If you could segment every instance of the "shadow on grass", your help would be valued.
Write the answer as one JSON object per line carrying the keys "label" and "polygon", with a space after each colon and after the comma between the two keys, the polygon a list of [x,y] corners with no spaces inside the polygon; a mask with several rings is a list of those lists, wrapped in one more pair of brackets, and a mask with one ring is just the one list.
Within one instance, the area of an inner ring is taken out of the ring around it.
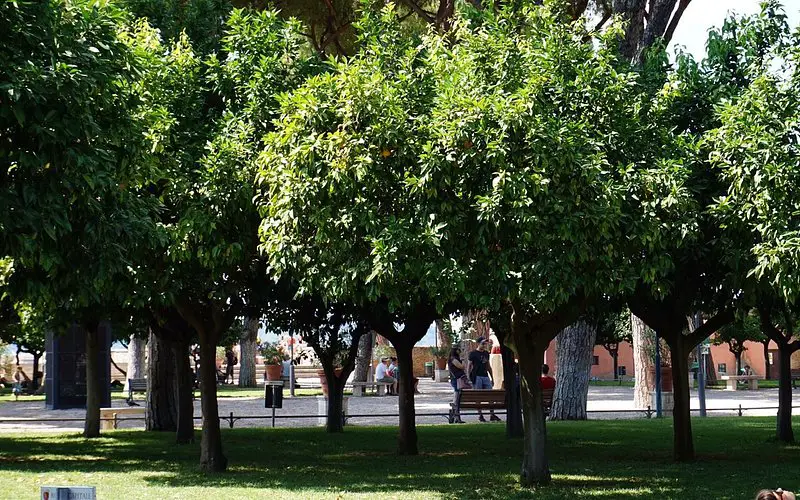
{"label": "shadow on grass", "polygon": [[800,465],[800,447],[779,446],[769,442],[775,419],[741,418],[695,420],[695,434],[699,459],[691,464],[671,463],[672,422],[651,420],[563,422],[549,423],[549,457],[554,479],[554,486],[530,490],[519,487],[517,480],[521,461],[522,440],[506,440],[503,425],[419,426],[420,455],[412,457],[395,455],[396,429],[375,427],[349,428],[344,434],[331,435],[318,428],[282,429],[223,429],[224,449],[231,465],[227,473],[207,475],[198,472],[199,443],[177,447],[171,434],[136,431],[114,431],[97,440],[86,440],[77,435],[0,435],[0,471],[27,471],[32,474],[56,472],[109,473],[133,484],[174,488],[249,488],[282,490],[301,497],[338,492],[386,495],[412,493],[449,498],[572,498],[590,495],[613,498],[746,498],[760,486],[782,484],[790,488]]}

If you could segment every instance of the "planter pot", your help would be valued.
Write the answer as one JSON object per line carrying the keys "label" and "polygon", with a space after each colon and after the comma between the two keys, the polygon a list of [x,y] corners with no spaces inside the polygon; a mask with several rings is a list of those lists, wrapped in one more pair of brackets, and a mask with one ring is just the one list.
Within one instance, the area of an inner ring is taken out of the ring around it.
{"label": "planter pot", "polygon": [[[662,391],[673,391],[673,382],[672,371],[671,367],[661,366],[661,387]],[[649,368],[650,373],[655,381],[655,367]]]}
{"label": "planter pot", "polygon": [[[318,370],[317,373],[319,377],[324,397],[328,397],[328,388],[326,376],[324,370]],[[335,375],[338,379],[342,372],[342,368],[335,368]]]}
{"label": "planter pot", "polygon": [[445,370],[447,367],[447,359],[441,358],[437,358],[435,361],[437,369],[441,370]]}
{"label": "planter pot", "polygon": [[277,381],[281,380],[282,369],[282,365],[266,365],[266,377],[268,381]]}

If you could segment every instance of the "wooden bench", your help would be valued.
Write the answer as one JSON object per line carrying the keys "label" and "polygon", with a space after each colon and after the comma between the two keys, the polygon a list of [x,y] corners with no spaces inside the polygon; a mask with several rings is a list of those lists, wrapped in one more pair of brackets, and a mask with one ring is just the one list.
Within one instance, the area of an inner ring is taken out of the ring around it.
{"label": "wooden bench", "polygon": [[[455,402],[450,403],[450,410],[448,418],[448,423],[454,423],[456,414],[460,414],[460,409],[476,409],[483,410],[506,409],[505,390],[486,390],[464,389],[458,391]],[[549,416],[552,405],[554,389],[542,389],[542,395],[545,417]]]}
{"label": "wooden bench", "polygon": [[124,415],[145,415],[146,411],[145,407],[120,407],[116,408],[100,408],[101,429],[107,430],[110,429],[117,429],[118,425],[118,417]]}
{"label": "wooden bench", "polygon": [[128,396],[127,401],[132,403],[134,393],[147,393],[147,378],[127,379],[128,387]]}
{"label": "wooden bench", "polygon": [[346,384],[352,386],[353,392],[353,397],[363,397],[367,388],[374,388],[378,396],[386,396],[386,390],[393,384],[389,382],[378,382],[372,381],[370,382],[353,382],[350,384]]}
{"label": "wooden bench", "polygon": [[462,389],[457,392],[455,401],[450,403],[450,409],[448,417],[448,422],[453,423],[457,415],[459,415],[461,410],[466,409],[487,410],[506,409],[505,396],[505,390],[483,389]]}
{"label": "wooden bench", "polygon": [[746,383],[750,390],[757,390],[759,377],[756,375],[723,375],[719,379],[726,381],[726,390],[733,391],[737,391],[737,383],[741,381]]}

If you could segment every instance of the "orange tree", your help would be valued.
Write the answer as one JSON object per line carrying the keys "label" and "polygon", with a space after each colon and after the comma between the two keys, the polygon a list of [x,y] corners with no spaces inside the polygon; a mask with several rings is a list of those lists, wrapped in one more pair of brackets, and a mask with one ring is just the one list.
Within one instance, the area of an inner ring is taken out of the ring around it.
{"label": "orange tree", "polygon": [[[664,131],[647,120],[648,88],[618,57],[618,26],[600,34],[587,32],[581,23],[564,23],[560,11],[538,6],[509,15],[466,10],[446,37],[433,32],[417,37],[402,28],[391,5],[378,14],[370,12],[360,23],[361,49],[352,59],[336,64],[330,73],[315,77],[283,99],[283,115],[259,159],[263,190],[262,246],[277,273],[289,273],[300,281],[301,291],[356,303],[368,310],[371,326],[394,344],[401,367],[411,365],[411,349],[434,319],[458,307],[493,308],[502,301],[511,310],[508,343],[518,354],[522,379],[525,437],[521,482],[527,485],[549,483],[545,424],[539,379],[542,356],[550,340],[596,298],[632,290],[641,266],[626,259],[631,240],[647,240],[657,233],[658,222],[629,209],[630,186],[639,186],[637,194],[658,200],[671,194],[677,211],[686,198],[685,191],[673,193],[669,183],[649,181],[657,176],[645,168],[660,152],[649,144],[662,144]],[[411,381],[401,375],[399,452],[418,453]],[[663,261],[646,260],[654,276]]]}

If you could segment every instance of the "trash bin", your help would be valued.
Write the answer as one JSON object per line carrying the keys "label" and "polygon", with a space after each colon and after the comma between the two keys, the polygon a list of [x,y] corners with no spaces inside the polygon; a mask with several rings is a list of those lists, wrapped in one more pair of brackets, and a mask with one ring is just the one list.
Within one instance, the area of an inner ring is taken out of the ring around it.
{"label": "trash bin", "polygon": [[434,375],[434,363],[432,362],[428,362],[424,363],[424,376],[427,377],[433,377]]}

